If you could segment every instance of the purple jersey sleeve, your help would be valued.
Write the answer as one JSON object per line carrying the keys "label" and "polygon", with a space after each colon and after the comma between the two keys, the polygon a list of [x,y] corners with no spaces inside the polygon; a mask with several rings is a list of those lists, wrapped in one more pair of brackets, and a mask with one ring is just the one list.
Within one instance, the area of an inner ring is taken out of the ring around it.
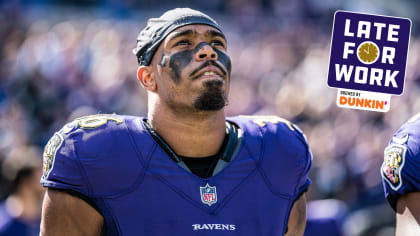
{"label": "purple jersey sleeve", "polygon": [[[139,181],[143,174],[143,165],[142,165],[139,151],[133,146],[133,140],[127,127],[127,122],[133,123],[133,118],[125,116],[109,115],[104,114],[79,118],[63,127],[59,132],[55,133],[45,147],[43,166],[44,169],[41,184],[45,187],[57,188],[75,191],[91,198],[106,197],[118,195],[132,190]],[[148,150],[147,145],[143,149]]]}
{"label": "purple jersey sleeve", "polygon": [[305,136],[301,130],[295,125],[291,125],[294,129],[292,133],[296,138],[296,143],[298,156],[295,160],[295,172],[299,174],[296,183],[295,197],[299,195],[306,191],[311,183],[311,181],[308,176],[309,171],[312,163],[312,154],[309,147]]}
{"label": "purple jersey sleeve", "polygon": [[80,163],[75,153],[74,146],[74,140],[62,131],[60,131],[55,133],[50,139],[45,147],[43,155],[43,175],[41,179],[41,185],[45,187],[49,187],[53,188],[71,190],[87,195],[88,193],[88,187],[80,167]]}
{"label": "purple jersey sleeve", "polygon": [[297,188],[297,194],[299,195],[303,192],[307,190],[307,189],[311,183],[311,181],[308,175],[310,169],[312,164],[312,152],[311,152],[305,136],[301,130],[295,125],[292,126],[296,129],[296,134],[298,138],[301,143],[303,150],[304,148],[301,158],[299,159],[300,163],[299,168],[300,166],[299,171],[301,174],[299,181],[298,179]]}
{"label": "purple jersey sleeve", "polygon": [[416,192],[420,191],[420,120],[414,118],[405,123],[394,135],[384,151],[384,160],[380,170],[385,193],[387,199],[394,210],[396,209],[396,204],[399,197],[404,194],[411,192]]}

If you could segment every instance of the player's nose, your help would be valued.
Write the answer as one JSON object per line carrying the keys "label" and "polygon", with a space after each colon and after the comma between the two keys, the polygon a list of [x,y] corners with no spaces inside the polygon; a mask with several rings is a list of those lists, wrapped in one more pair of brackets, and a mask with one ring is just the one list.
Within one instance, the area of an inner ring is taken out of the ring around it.
{"label": "player's nose", "polygon": [[195,58],[197,61],[210,60],[216,60],[218,59],[218,55],[217,54],[209,44],[205,44],[199,49],[195,56]]}

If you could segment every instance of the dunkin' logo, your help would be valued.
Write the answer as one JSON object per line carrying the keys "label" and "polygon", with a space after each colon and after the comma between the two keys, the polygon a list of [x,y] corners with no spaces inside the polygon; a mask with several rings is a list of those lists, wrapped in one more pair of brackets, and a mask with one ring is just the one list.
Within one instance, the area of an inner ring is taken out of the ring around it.
{"label": "dunkin' logo", "polygon": [[381,109],[383,110],[385,105],[387,104],[387,101],[382,101],[371,99],[360,98],[354,97],[350,97],[340,96],[339,100],[339,104],[341,105],[345,105],[358,107],[363,108]]}
{"label": "dunkin' logo", "polygon": [[340,90],[337,99],[337,105],[340,107],[367,110],[372,111],[387,112],[390,108],[390,104],[388,101],[390,95],[381,93],[364,92],[351,90]]}

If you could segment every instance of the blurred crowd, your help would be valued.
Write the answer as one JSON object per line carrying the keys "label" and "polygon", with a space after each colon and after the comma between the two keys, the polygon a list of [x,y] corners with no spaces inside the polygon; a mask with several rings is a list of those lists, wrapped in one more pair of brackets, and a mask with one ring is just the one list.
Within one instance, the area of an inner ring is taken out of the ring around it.
{"label": "blurred crowd", "polygon": [[[324,221],[336,217],[331,223],[337,227],[337,235],[393,235],[394,213],[384,200],[379,170],[383,157],[383,150],[395,130],[413,115],[420,112],[420,54],[419,20],[412,12],[420,8],[420,4],[413,1],[403,1],[397,6],[390,1],[325,1],[320,2],[306,0],[296,1],[249,0],[245,1],[207,1],[199,4],[186,1],[163,1],[159,4],[152,5],[152,1],[109,1],[75,1],[80,5],[72,5],[66,0],[54,5],[49,1],[10,1],[0,2],[0,158],[1,170],[0,200],[10,199],[13,184],[7,173],[6,161],[16,155],[29,156],[42,163],[42,157],[32,153],[40,152],[52,134],[70,120],[83,115],[102,113],[115,113],[145,116],[147,112],[146,94],[137,81],[136,76],[137,62],[131,51],[134,47],[137,34],[143,28],[148,17],[160,15],[163,11],[176,6],[186,6],[197,7],[215,18],[221,25],[228,39],[228,51],[232,58],[232,79],[227,115],[277,115],[295,122],[306,134],[314,157],[310,176],[313,182],[308,194],[308,218]],[[336,106],[337,90],[326,85],[329,56],[329,51],[333,14],[338,9],[410,17],[413,21],[404,94],[392,97],[390,112],[384,113],[343,109]]]}

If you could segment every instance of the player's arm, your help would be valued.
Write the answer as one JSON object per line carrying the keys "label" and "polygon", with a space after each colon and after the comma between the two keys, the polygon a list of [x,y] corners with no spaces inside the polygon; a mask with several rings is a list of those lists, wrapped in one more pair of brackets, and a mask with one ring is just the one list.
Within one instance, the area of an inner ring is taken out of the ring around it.
{"label": "player's arm", "polygon": [[396,236],[417,235],[416,232],[419,233],[420,231],[420,192],[413,192],[402,195],[397,201],[396,224]]}
{"label": "player's arm", "polygon": [[51,189],[48,189],[45,194],[42,209],[41,230],[40,235],[45,236],[54,236],[58,235],[73,236],[101,236],[104,221],[102,216],[91,206],[83,200],[64,192]]}
{"label": "player's arm", "polygon": [[288,226],[288,230],[285,236],[302,236],[305,230],[306,222],[306,197],[304,192],[297,200],[296,200],[293,206],[289,217]]}

